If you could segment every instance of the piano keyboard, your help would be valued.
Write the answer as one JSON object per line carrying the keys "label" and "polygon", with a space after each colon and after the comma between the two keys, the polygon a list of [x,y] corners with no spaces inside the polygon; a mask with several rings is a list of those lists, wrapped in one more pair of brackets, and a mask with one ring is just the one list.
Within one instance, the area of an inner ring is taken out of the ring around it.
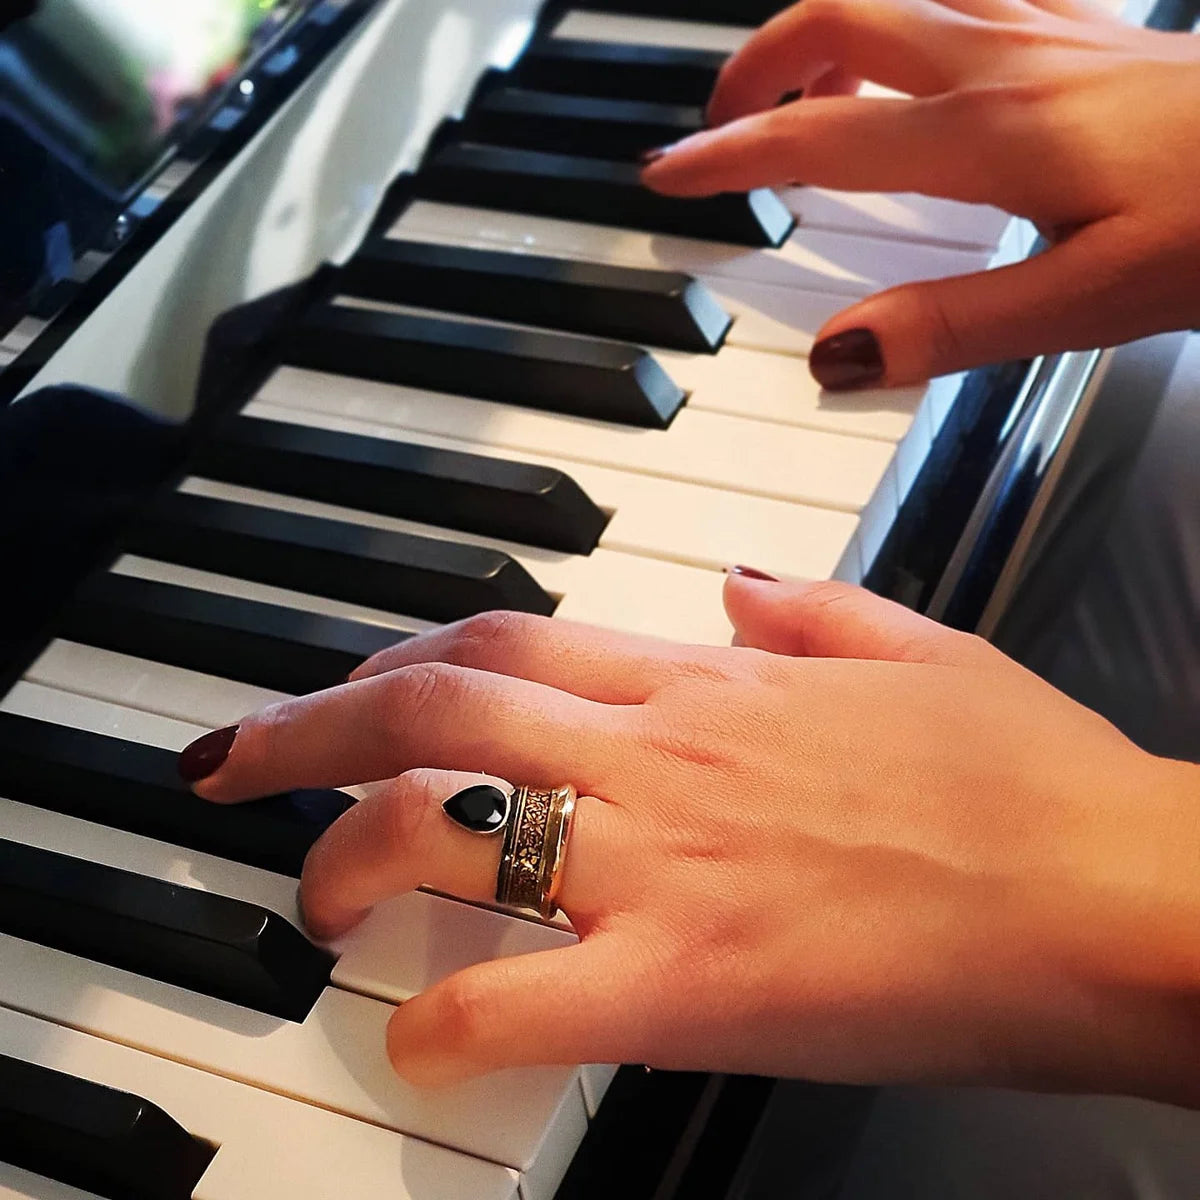
{"label": "piano keyboard", "polygon": [[[303,852],[342,803],[334,796],[291,796],[236,811],[194,805],[173,774],[172,755],[198,735],[285,695],[336,685],[360,659],[396,639],[488,608],[509,607],[689,641],[724,644],[731,634],[720,604],[722,567],[744,561],[800,578],[861,577],[947,414],[946,392],[918,388],[832,397],[817,390],[803,362],[818,326],[847,303],[885,285],[985,267],[1007,223],[1003,214],[916,197],[843,196],[802,188],[689,206],[640,193],[629,157],[639,129],[691,129],[717,63],[749,35],[743,27],[568,11],[466,119],[415,177],[414,201],[346,267],[339,294],[316,306],[292,332],[282,364],[128,537],[124,556],[77,595],[53,640],[0,707],[0,826],[12,863],[0,856],[0,1054],[142,1097],[178,1122],[183,1144],[216,1150],[191,1194],[200,1200],[269,1196],[551,1199],[613,1075],[605,1066],[509,1071],[445,1091],[418,1092],[392,1074],[383,1050],[390,1008],[469,963],[563,945],[570,931],[422,892],[388,902],[339,944],[318,950],[301,935],[294,886]],[[95,871],[34,929],[10,898],[69,867],[83,858]],[[78,1175],[47,1181],[19,1164],[0,1166],[0,1196],[77,1195]],[[83,1089],[79,1120],[99,1119],[112,1093]],[[203,931],[259,929],[249,943],[228,936],[195,950]],[[160,947],[154,970],[136,968],[142,947]]]}

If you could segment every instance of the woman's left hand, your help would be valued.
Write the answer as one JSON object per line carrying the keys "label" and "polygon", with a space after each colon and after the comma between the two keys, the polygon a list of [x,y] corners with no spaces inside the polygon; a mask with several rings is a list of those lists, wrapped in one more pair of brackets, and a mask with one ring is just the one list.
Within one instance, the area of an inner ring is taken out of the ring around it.
{"label": "woman's left hand", "polygon": [[486,771],[514,783],[577,785],[580,795],[559,901],[582,939],[570,948],[481,964],[457,974],[400,1007],[389,1028],[389,1053],[398,1071],[416,1083],[444,1082],[502,1067],[540,1063],[628,1062],[847,1081],[952,1080],[1130,1091],[1194,1099],[1200,957],[1192,768],[1146,756],[1109,725],[980,642],[841,584],[802,586],[730,576],[725,599],[743,647],[689,647],[516,614],[489,614],[412,639],[367,661],[347,685],[280,704],[246,719],[197,792],[224,803],[297,786],[339,786],[388,779],[335,824],[312,850],[302,876],[301,905],[316,935],[339,935],[382,898],[425,884],[468,900],[492,900],[500,847],[453,824],[440,803]]}

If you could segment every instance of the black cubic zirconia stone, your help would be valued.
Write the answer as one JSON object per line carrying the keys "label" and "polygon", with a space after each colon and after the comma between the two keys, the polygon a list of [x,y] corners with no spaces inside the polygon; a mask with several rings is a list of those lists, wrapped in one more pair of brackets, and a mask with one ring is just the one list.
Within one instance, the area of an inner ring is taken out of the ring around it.
{"label": "black cubic zirconia stone", "polygon": [[450,819],[471,832],[486,834],[494,833],[503,828],[509,811],[509,797],[500,789],[492,785],[481,784],[466,788],[443,802],[443,808]]}

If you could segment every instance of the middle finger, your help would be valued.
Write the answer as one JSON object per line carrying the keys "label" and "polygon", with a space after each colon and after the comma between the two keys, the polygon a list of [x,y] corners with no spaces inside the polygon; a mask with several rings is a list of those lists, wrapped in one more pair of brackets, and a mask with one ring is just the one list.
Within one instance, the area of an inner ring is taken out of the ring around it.
{"label": "middle finger", "polygon": [[922,96],[945,91],[967,76],[979,62],[980,34],[988,28],[985,22],[925,0],[805,0],[768,22],[723,66],[707,111],[709,125],[721,125],[745,115],[773,108],[785,94],[807,88],[833,67],[911,95]]}

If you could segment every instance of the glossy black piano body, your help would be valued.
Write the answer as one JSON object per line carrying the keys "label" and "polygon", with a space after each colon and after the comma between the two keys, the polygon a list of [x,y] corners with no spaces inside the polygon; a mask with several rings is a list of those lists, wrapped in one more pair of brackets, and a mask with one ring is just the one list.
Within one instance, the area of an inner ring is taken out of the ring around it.
{"label": "glossy black piano body", "polygon": [[[969,374],[932,452],[864,580],[870,587],[963,628],[982,628],[1002,644],[1111,715],[1153,748],[1193,757],[1200,749],[1200,730],[1182,716],[1165,732],[1161,716],[1173,696],[1171,679],[1141,679],[1140,704],[1126,704],[1103,685],[1104,667],[1079,650],[1078,624],[1111,594],[1112,574],[1132,553],[1125,495],[1129,479],[1154,475],[1142,453],[1165,453],[1156,421],[1182,422],[1178,401],[1159,414],[1159,401],[1181,347],[1176,338],[1120,352],[1101,380],[1094,355],[1003,366]],[[207,347],[180,376],[195,388],[178,413],[165,421],[99,393],[51,392],[41,413],[19,403],[0,413],[0,551],[10,571],[0,604],[0,687],[15,681],[53,630],[80,579],[110,558],[151,496],[210,451],[214,426],[243,402],[288,350],[283,332],[339,282],[334,269],[309,272],[203,326]],[[617,1076],[558,1194],[564,1200],[613,1195],[694,1198],[765,1195],[760,1163],[786,1141],[796,1196],[831,1196],[871,1094],[855,1089],[789,1085],[772,1106],[772,1081],[659,1073],[628,1066]],[[0,372],[0,399],[7,403],[29,388],[86,320],[203,196],[280,107],[377,6],[353,2],[316,7],[275,55],[259,61],[250,74],[254,103],[192,133],[196,165],[174,191],[113,209],[108,234],[89,248],[91,274],[39,290],[32,315],[37,333]],[[722,1],[614,0],[602,7],[614,11],[754,24],[779,7],[775,3],[732,6]],[[403,180],[387,197],[388,217],[413,194]],[[1179,27],[1191,16],[1160,5],[1153,20]],[[1196,662],[1196,638],[1170,647],[1180,661]],[[1147,613],[1155,595],[1141,592],[1134,603]],[[803,1120],[802,1139],[787,1132]]]}

